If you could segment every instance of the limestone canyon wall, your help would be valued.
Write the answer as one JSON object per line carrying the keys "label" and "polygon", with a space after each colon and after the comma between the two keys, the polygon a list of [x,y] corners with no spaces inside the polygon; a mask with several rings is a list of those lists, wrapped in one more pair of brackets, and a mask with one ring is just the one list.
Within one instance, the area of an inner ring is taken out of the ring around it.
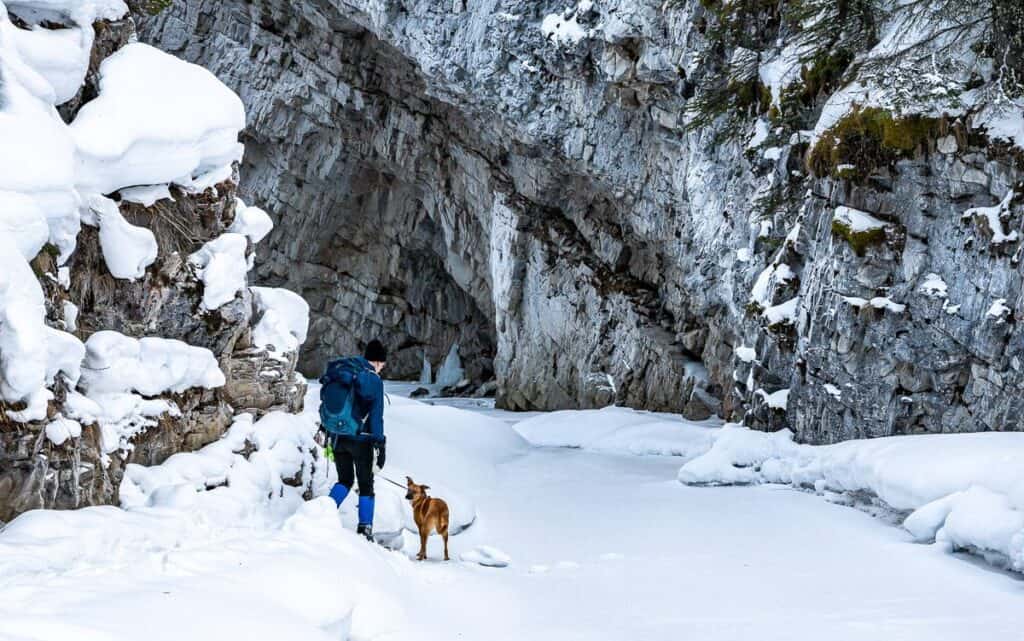
{"label": "limestone canyon wall", "polygon": [[1019,45],[1020,14],[1008,2],[898,4],[874,0],[780,2],[697,0],[492,1],[454,0],[197,0],[180,3],[143,23],[142,39],[210,69],[241,95],[250,115],[240,191],[268,208],[278,225],[260,252],[259,279],[301,292],[312,305],[313,323],[302,356],[303,371],[315,373],[328,357],[383,334],[398,352],[390,375],[414,377],[424,355],[436,365],[455,341],[473,379],[497,377],[499,405],[513,409],[603,406],[610,402],[701,417],[716,414],[768,430],[791,426],[804,441],[822,442],[899,433],[1019,429],[1024,385],[1020,248],[1024,129],[1015,58],[1003,54]]}

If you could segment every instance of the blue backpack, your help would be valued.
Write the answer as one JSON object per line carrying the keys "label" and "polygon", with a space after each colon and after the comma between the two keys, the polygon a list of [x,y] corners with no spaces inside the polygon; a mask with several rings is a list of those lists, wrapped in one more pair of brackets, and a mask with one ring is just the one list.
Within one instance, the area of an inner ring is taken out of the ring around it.
{"label": "blue backpack", "polygon": [[339,436],[354,437],[359,434],[364,424],[354,417],[353,408],[356,393],[355,385],[358,375],[366,369],[359,358],[350,357],[333,361],[329,363],[323,376],[319,379],[322,386],[320,392],[320,406],[319,411],[322,428],[332,435]]}

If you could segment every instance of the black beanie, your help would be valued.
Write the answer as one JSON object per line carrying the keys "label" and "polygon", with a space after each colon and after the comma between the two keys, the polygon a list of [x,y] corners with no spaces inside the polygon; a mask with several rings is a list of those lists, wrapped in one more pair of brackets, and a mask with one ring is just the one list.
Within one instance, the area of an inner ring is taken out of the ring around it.
{"label": "black beanie", "polygon": [[364,352],[364,356],[367,361],[374,362],[385,362],[387,359],[387,350],[383,344],[378,340],[374,339],[367,344]]}

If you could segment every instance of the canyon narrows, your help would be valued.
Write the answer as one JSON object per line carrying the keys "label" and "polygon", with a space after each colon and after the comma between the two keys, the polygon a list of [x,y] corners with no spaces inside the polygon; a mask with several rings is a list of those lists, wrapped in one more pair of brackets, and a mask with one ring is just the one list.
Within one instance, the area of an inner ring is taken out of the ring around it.
{"label": "canyon narrows", "polygon": [[[996,136],[1000,115],[966,100],[1001,81],[982,52],[1005,43],[1006,25],[978,20],[937,38],[923,56],[920,48],[933,14],[858,14],[859,3],[809,3],[829,14],[829,27],[808,28],[786,3],[648,2],[453,2],[366,2],[189,2],[144,23],[143,38],[213,70],[243,97],[250,114],[242,192],[265,204],[278,222],[259,273],[266,282],[299,290],[313,303],[313,328],[302,357],[307,372],[316,372],[325,357],[383,333],[400,345],[396,375],[415,377],[424,353],[436,365],[454,342],[477,380],[497,375],[499,406],[548,409],[622,404],[701,417],[715,413],[762,428],[792,427],[803,440],[818,442],[897,433],[1019,429],[1022,335],[1014,323],[1021,283],[1017,233],[998,237],[975,208],[1004,205],[997,219],[1011,231],[1020,225],[1022,165],[1019,149]],[[912,72],[928,55],[937,58],[945,88],[876,107],[882,79]],[[977,69],[950,61],[966,53]],[[1000,299],[1009,311],[989,314]]]}

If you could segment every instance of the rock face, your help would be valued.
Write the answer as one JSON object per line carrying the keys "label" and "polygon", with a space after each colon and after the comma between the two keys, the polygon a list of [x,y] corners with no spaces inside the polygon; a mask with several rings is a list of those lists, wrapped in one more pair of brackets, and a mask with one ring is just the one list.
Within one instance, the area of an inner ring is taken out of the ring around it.
{"label": "rock face", "polygon": [[[314,373],[329,356],[381,334],[398,350],[391,376],[416,377],[424,353],[436,365],[455,341],[471,378],[498,377],[498,404],[512,409],[602,406],[610,402],[701,417],[717,414],[764,429],[793,428],[802,440],[817,442],[909,432],[1020,429],[1022,364],[1019,233],[1024,174],[1020,149],[996,138],[998,126],[985,127],[985,91],[1001,82],[985,59],[959,70],[952,61],[939,80],[960,102],[936,103],[934,87],[915,86],[918,45],[898,41],[921,16],[850,10],[849,3],[722,3],[715,0],[447,3],[430,0],[341,0],[310,2],[203,0],[178,5],[143,24],[143,39],[211,69],[242,96],[251,115],[241,193],[266,205],[279,224],[262,250],[260,279],[304,293],[315,317],[300,366]],[[1018,45],[1003,24],[994,37],[983,29],[944,35],[935,59],[972,60],[973,52]],[[985,214],[963,217],[964,211],[1005,201],[994,228]],[[883,89],[896,82],[919,93],[921,99],[887,96]],[[1005,108],[1019,117],[1019,102]]]}
{"label": "rock face", "polygon": [[[51,436],[50,422],[72,414],[68,398],[74,391],[60,375],[54,382],[45,420],[20,422],[11,415],[26,408],[0,401],[0,523],[31,508],[69,508],[118,502],[118,488],[127,463],[158,464],[177,452],[195,450],[221,437],[237,411],[251,411],[258,415],[271,410],[300,411],[306,383],[295,372],[297,352],[273,356],[252,344],[253,298],[246,287],[231,302],[209,312],[201,307],[203,285],[187,258],[206,242],[225,233],[236,219],[237,166],[233,175],[206,189],[188,189],[170,186],[169,196],[147,207],[112,194],[126,222],[153,231],[159,254],[140,279],[116,278],[109,272],[97,227],[84,226],[77,237],[77,247],[65,266],[58,267],[56,249],[48,244],[31,263],[44,293],[46,325],[68,331],[83,342],[99,330],[112,330],[130,337],[158,337],[177,340],[212,351],[227,382],[213,390],[196,387],[156,396],[121,394],[141,403],[172,403],[175,410],[125,420],[145,421],[122,447],[112,448],[104,423],[81,420],[81,435]],[[61,106],[60,115],[69,122],[83,105],[96,96],[96,72],[102,60],[126,44],[135,32],[131,18],[97,22],[89,75],[77,96]],[[185,367],[181,362],[154,364],[154,367]]]}
{"label": "rock face", "polygon": [[[154,230],[160,254],[143,279],[133,282],[113,278],[107,270],[95,229],[86,226],[79,235],[77,248],[69,262],[71,282],[67,291],[55,285],[57,268],[52,256],[44,251],[32,264],[46,285],[48,321],[55,327],[68,326],[65,303],[73,303],[78,309],[76,336],[84,340],[97,330],[114,330],[134,337],[153,336],[176,339],[212,350],[227,380],[223,387],[213,390],[195,389],[165,397],[179,409],[177,414],[161,416],[131,439],[130,448],[109,454],[102,446],[99,425],[83,425],[82,436],[57,445],[45,436],[46,421],[21,423],[9,420],[4,412],[12,409],[0,402],[0,522],[27,510],[44,507],[61,509],[117,502],[120,481],[127,463],[155,465],[177,452],[192,451],[219,439],[230,425],[236,411],[250,411],[259,416],[270,410],[300,411],[306,383],[295,373],[296,352],[277,359],[250,344],[253,302],[247,291],[230,303],[210,312],[200,310],[201,286],[183,258],[226,230],[234,218],[235,178],[197,195],[173,187],[174,201],[162,201],[149,208],[124,201],[120,210],[131,223]],[[60,386],[49,411],[50,419],[63,411],[67,389]]]}

